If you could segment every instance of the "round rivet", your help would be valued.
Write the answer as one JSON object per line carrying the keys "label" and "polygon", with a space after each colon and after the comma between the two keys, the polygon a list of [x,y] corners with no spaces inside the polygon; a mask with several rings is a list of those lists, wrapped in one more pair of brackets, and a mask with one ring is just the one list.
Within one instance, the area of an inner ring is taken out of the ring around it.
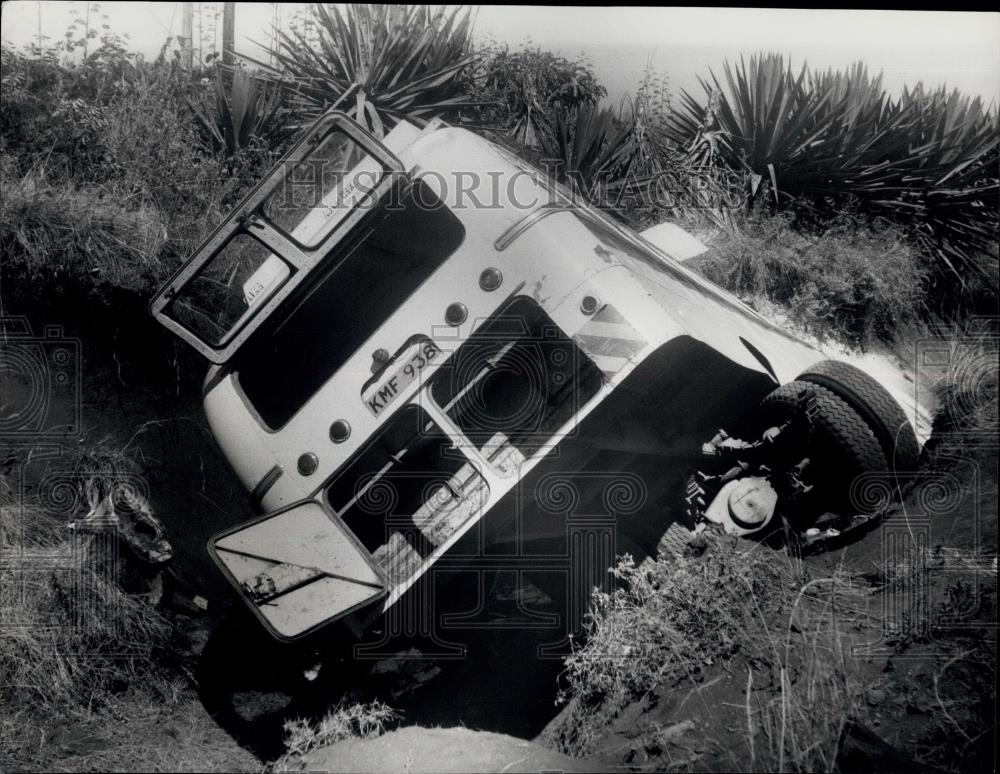
{"label": "round rivet", "polygon": [[336,443],[341,443],[345,441],[349,438],[351,431],[350,425],[346,420],[338,419],[331,424],[329,434],[332,441]]}
{"label": "round rivet", "polygon": [[581,312],[587,315],[592,315],[597,311],[599,303],[595,297],[588,295],[583,297],[580,306]]}
{"label": "round rivet", "polygon": [[379,348],[374,351],[372,356],[374,361],[377,363],[385,363],[389,361],[390,355],[387,349],[383,348]]}
{"label": "round rivet", "polygon": [[482,290],[489,292],[497,289],[501,286],[503,278],[500,270],[494,267],[490,267],[482,271],[479,280],[479,284]]}
{"label": "round rivet", "polygon": [[318,457],[313,453],[304,453],[299,457],[297,465],[298,471],[302,476],[308,476],[314,473],[318,467]]}
{"label": "round rivet", "polygon": [[449,305],[445,312],[445,320],[448,325],[453,326],[461,325],[467,319],[468,311],[465,305],[459,302],[456,302]]}

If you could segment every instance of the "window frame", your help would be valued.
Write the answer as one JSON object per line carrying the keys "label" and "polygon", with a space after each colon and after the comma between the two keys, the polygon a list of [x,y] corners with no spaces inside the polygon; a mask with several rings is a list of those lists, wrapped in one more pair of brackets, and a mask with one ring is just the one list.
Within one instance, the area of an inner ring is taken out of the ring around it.
{"label": "window frame", "polygon": [[[314,123],[270,172],[229,215],[160,289],[150,302],[150,312],[157,321],[189,344],[212,363],[220,365],[228,363],[242,345],[270,315],[306,278],[335,244],[356,226],[391,190],[405,174],[403,163],[373,136],[340,111],[329,111]],[[300,161],[331,133],[343,132],[386,169],[386,174],[355,208],[313,247],[300,246],[267,220],[262,211],[264,204]],[[261,242],[292,267],[292,273],[278,290],[265,300],[253,314],[247,316],[240,327],[232,329],[215,344],[207,341],[175,319],[170,313],[170,305],[183,289],[239,233],[247,234]]]}

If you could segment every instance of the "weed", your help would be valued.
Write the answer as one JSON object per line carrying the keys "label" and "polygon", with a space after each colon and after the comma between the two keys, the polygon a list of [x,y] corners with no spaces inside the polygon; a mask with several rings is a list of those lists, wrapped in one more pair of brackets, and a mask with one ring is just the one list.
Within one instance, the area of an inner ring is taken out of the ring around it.
{"label": "weed", "polygon": [[808,770],[831,767],[841,729],[855,706],[862,687],[838,632],[845,616],[856,616],[866,592],[846,575],[808,580],[799,564],[728,538],[712,537],[702,556],[660,557],[637,566],[626,556],[613,572],[625,585],[609,593],[596,593],[585,642],[567,659],[561,701],[573,700],[573,709],[553,734],[553,741],[564,753],[584,755],[626,705],[660,691],[702,682],[707,676],[721,670],[747,673],[745,736],[752,768],[767,770]]}
{"label": "weed", "polygon": [[158,672],[157,662],[170,634],[169,622],[146,602],[122,592],[109,574],[103,543],[88,536],[77,536],[66,529],[65,522],[49,517],[32,504],[8,504],[0,510],[0,534],[3,538],[2,552],[13,560],[3,564],[0,588],[0,643],[0,681],[4,686],[4,702],[65,711],[74,707],[100,706],[111,692],[131,682],[155,678]]}
{"label": "weed", "polygon": [[832,334],[856,345],[866,345],[878,340],[890,341],[918,319],[924,291],[920,256],[901,232],[885,224],[859,222],[847,212],[819,233],[797,229],[790,215],[761,216],[758,212],[742,220],[735,229],[718,230],[709,251],[696,265],[709,279],[753,301],[762,299],[786,308],[794,321],[811,332],[826,337]]}
{"label": "weed", "polygon": [[4,193],[0,207],[0,248],[4,255],[4,279],[16,288],[31,288],[34,294],[41,288],[64,294],[70,286],[89,288],[96,296],[104,295],[117,288],[144,294],[168,276],[171,268],[162,264],[157,256],[166,239],[166,227],[156,209],[145,206],[130,211],[94,189],[80,189],[65,184],[55,185],[30,173],[23,178],[4,181]]}
{"label": "weed", "polygon": [[947,357],[948,367],[931,386],[937,396],[940,408],[935,419],[935,432],[952,437],[953,441],[964,439],[968,444],[995,436],[1000,428],[1000,354],[997,349],[996,322],[991,323],[949,341]]}
{"label": "weed", "polygon": [[352,737],[366,739],[381,736],[386,726],[397,718],[395,711],[377,699],[370,703],[342,704],[329,712],[317,723],[301,719],[286,722],[284,727],[286,752],[273,766],[274,772],[306,770],[304,758],[313,751]]}

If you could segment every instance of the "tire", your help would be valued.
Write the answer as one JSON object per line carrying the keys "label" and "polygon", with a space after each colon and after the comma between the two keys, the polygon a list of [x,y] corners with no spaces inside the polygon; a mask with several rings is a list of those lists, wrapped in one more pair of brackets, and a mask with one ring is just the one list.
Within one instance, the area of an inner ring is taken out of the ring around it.
{"label": "tire", "polygon": [[821,386],[834,393],[850,406],[866,423],[878,440],[886,459],[893,470],[908,471],[916,468],[919,458],[919,445],[913,428],[900,406],[884,387],[862,370],[843,362],[828,360],[817,364],[798,377],[798,381],[804,381]]}
{"label": "tire", "polygon": [[823,471],[822,475],[813,474],[824,484],[833,488],[835,500],[846,500],[848,493],[846,488],[861,473],[887,470],[886,459],[878,440],[863,419],[843,400],[825,387],[809,382],[793,381],[774,390],[761,401],[761,411],[766,421],[775,424],[785,420],[797,409],[799,396],[806,389],[814,394],[818,409],[810,442],[813,471]]}

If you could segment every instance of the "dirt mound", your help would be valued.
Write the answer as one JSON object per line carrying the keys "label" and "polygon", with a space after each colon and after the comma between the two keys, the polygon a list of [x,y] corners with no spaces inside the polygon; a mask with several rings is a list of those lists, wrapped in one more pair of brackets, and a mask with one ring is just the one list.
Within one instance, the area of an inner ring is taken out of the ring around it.
{"label": "dirt mound", "polygon": [[333,772],[366,772],[405,771],[415,774],[422,772],[533,772],[543,771],[592,772],[604,771],[604,767],[597,763],[568,757],[529,741],[506,735],[459,728],[425,728],[410,726],[370,739],[350,739],[313,752],[304,761],[306,769]]}

